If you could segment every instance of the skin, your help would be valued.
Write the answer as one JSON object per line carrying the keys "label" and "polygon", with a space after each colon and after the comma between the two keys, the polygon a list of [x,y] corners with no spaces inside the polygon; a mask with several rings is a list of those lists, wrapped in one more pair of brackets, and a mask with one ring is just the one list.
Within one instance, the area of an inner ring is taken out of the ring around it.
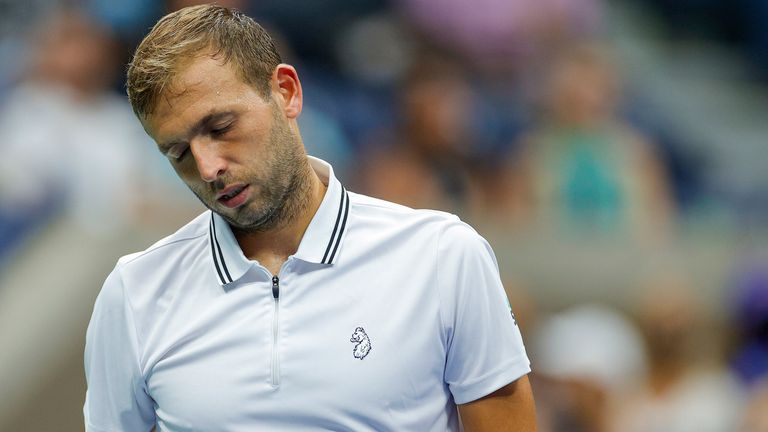
{"label": "skin", "polygon": [[528,377],[524,376],[517,380],[486,396],[477,400],[458,406],[461,419],[465,432],[537,432],[534,400]]}
{"label": "skin", "polygon": [[[309,165],[296,122],[302,108],[302,93],[300,81],[294,68],[284,64],[277,66],[270,79],[271,93],[266,99],[257,90],[243,81],[232,67],[207,53],[203,53],[183,65],[151,114],[141,121],[146,131],[157,142],[159,150],[168,157],[175,171],[202,203],[228,221],[245,256],[258,261],[276,275],[288,256],[296,252],[306,229],[324,197],[326,187]],[[458,407],[466,432],[500,431],[536,431],[533,401],[528,379],[524,377],[483,398]],[[233,187],[246,187],[247,200],[236,208],[229,208],[217,200],[218,194]]]}
{"label": "skin", "polygon": [[[258,261],[275,275],[288,256],[296,252],[305,231],[322,200],[326,187],[309,165],[296,122],[302,108],[302,92],[297,73],[293,67],[283,64],[275,68],[270,81],[271,94],[265,98],[253,87],[242,81],[233,67],[204,52],[182,66],[153,111],[142,123],[149,134],[157,143],[160,151],[167,156],[176,172],[202,203],[228,221],[245,255]],[[229,208],[217,199],[222,191],[244,188],[247,200],[236,208]]]}

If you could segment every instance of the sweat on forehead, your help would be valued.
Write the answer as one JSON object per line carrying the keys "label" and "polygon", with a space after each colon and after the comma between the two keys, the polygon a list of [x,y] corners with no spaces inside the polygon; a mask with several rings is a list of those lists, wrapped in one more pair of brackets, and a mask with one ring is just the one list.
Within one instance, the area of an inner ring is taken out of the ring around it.
{"label": "sweat on forehead", "polygon": [[[205,49],[198,52],[180,59],[169,72],[166,79],[166,82],[158,95],[165,97],[179,95],[204,83],[214,81],[219,78],[218,71],[214,70],[211,66],[225,66],[230,63],[222,56],[212,53],[210,49]],[[241,80],[245,80],[236,68],[235,72]]]}
{"label": "sweat on forehead", "polygon": [[240,95],[253,91],[265,100],[261,92],[248,82],[244,78],[234,66],[217,56],[205,54],[196,56],[191,60],[185,60],[169,78],[167,83],[159,94],[151,111],[147,114],[146,118],[162,113],[167,109],[177,110],[187,106],[193,101],[200,99],[204,99],[212,102],[222,95],[229,101],[237,100]]}

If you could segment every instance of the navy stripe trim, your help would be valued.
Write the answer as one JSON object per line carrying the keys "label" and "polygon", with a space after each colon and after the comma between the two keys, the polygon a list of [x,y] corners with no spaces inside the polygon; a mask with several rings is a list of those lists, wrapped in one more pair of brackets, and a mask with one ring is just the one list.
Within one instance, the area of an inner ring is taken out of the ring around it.
{"label": "navy stripe trim", "polygon": [[210,246],[212,255],[212,259],[221,284],[223,285],[227,283],[226,282],[223,277],[221,270],[219,266],[215,250],[213,237],[214,235],[212,229],[213,220],[212,217],[209,226],[209,234]]}
{"label": "navy stripe trim", "polygon": [[349,199],[348,195],[345,190],[344,196],[345,198],[345,207],[344,216],[338,236],[336,240],[335,245],[329,259],[329,263],[333,263],[334,258],[336,254],[338,248],[341,242],[342,237],[344,232],[349,210]]}
{"label": "navy stripe trim", "polygon": [[[220,245],[217,238],[214,218],[212,212],[210,225],[211,229],[211,244],[212,250],[214,254],[214,262],[216,266],[217,271],[223,284],[231,283],[233,280],[230,274],[226,265]],[[225,275],[226,275],[226,280],[222,274],[222,268]],[[221,269],[219,267],[219,261],[221,265]],[[218,258],[218,263],[216,259],[216,258]],[[218,255],[215,253],[218,252]]]}
{"label": "navy stripe trim", "polygon": [[327,259],[330,252],[334,243],[334,240],[339,227],[344,207],[345,202],[344,198],[346,194],[345,190],[342,185],[341,194],[339,208],[334,228],[330,239],[323,257],[321,261],[322,264],[326,264],[328,263]]}

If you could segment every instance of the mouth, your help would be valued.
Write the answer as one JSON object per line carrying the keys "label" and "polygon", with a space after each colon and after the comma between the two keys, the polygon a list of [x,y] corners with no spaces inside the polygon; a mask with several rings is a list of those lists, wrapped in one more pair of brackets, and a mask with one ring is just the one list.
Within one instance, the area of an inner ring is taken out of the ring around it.
{"label": "mouth", "polygon": [[217,202],[229,208],[236,208],[243,204],[248,198],[250,190],[249,185],[234,185],[223,190],[216,195]]}

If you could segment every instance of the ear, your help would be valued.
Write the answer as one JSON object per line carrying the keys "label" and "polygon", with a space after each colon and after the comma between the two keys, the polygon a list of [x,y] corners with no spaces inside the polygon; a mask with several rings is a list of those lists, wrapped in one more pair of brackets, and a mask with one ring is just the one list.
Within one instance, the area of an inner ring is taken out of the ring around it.
{"label": "ear", "polygon": [[301,84],[296,71],[294,67],[286,64],[279,64],[275,69],[272,77],[273,91],[277,93],[278,101],[281,105],[286,116],[290,119],[296,119],[302,111],[303,97]]}

